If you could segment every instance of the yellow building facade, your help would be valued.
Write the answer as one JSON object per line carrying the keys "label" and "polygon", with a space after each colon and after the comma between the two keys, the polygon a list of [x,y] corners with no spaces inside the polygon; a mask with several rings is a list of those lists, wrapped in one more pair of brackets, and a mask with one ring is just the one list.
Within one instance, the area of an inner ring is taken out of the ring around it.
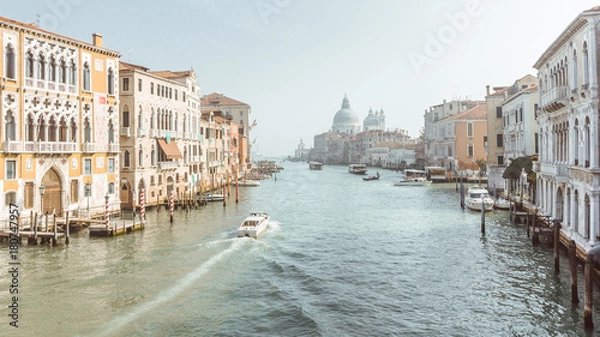
{"label": "yellow building facade", "polygon": [[102,36],[94,34],[90,44],[41,29],[32,24],[26,24],[0,17],[0,39],[2,50],[0,61],[0,105],[2,112],[0,123],[0,137],[2,144],[0,155],[0,202],[6,209],[11,204],[17,204],[25,217],[31,212],[54,212],[61,215],[68,210],[90,210],[94,213],[102,213],[107,198],[113,210],[119,209],[119,141],[118,130],[119,126],[118,65],[120,53],[102,47]]}

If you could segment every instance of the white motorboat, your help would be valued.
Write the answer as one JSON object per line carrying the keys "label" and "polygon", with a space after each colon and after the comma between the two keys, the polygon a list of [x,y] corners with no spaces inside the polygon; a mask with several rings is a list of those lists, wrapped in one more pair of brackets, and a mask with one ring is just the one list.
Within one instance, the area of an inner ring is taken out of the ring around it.
{"label": "white motorboat", "polygon": [[510,208],[510,204],[509,200],[502,198],[498,198],[495,203],[495,208],[498,209],[505,210],[509,210]]}
{"label": "white motorboat", "polygon": [[324,164],[320,162],[309,162],[309,168],[312,170],[322,170]]}
{"label": "white motorboat", "polygon": [[483,201],[485,211],[489,211],[493,210],[495,204],[493,199],[491,198],[487,189],[481,186],[472,186],[468,188],[467,195],[465,196],[464,203],[467,208],[477,211],[481,211]]}
{"label": "white motorboat", "polygon": [[406,169],[404,172],[404,178],[398,182],[394,183],[394,186],[427,186],[431,185],[432,181],[426,179],[426,171],[410,169]]}
{"label": "white motorboat", "polygon": [[202,200],[205,201],[209,202],[212,201],[223,201],[224,199],[224,195],[222,194],[204,193],[202,196]]}
{"label": "white motorboat", "polygon": [[239,186],[260,186],[260,182],[255,180],[240,180],[237,182]]}
{"label": "white motorboat", "polygon": [[367,170],[367,168],[366,164],[350,164],[349,167],[349,172],[355,174],[359,174],[361,175],[366,174]]}
{"label": "white motorboat", "polygon": [[251,212],[249,216],[242,222],[237,232],[237,237],[245,237],[258,238],[267,228],[269,223],[270,215],[266,212],[259,211],[257,212]]}

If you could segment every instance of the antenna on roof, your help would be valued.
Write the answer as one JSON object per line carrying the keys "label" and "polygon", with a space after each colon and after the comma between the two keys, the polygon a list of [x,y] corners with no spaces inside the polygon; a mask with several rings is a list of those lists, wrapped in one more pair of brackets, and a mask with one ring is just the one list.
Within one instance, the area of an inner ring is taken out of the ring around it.
{"label": "antenna on roof", "polygon": [[40,27],[41,21],[41,15],[38,13],[36,16],[36,26],[39,27]]}

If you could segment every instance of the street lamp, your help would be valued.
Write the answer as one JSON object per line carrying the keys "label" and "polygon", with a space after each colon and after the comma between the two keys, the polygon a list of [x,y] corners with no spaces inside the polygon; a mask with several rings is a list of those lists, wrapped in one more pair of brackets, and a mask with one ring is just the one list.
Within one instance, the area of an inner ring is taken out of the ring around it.
{"label": "street lamp", "polygon": [[41,209],[42,215],[44,211],[43,202],[44,201],[43,199],[45,192],[46,188],[42,182],[39,188],[41,199],[40,197],[41,205]]}
{"label": "street lamp", "polygon": [[88,219],[90,219],[90,205],[91,187],[91,183],[88,181],[85,185],[85,189],[87,200],[87,211]]}

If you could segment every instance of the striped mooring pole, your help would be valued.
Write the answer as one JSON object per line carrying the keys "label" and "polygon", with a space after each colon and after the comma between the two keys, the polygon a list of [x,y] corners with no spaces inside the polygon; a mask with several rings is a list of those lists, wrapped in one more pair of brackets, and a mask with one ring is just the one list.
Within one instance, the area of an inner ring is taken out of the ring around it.
{"label": "striped mooring pole", "polygon": [[143,225],[145,222],[145,190],[143,187],[140,192],[140,218]]}
{"label": "striped mooring pole", "polygon": [[108,193],[105,197],[105,219],[106,225],[108,225],[110,220],[109,203],[109,197]]}

